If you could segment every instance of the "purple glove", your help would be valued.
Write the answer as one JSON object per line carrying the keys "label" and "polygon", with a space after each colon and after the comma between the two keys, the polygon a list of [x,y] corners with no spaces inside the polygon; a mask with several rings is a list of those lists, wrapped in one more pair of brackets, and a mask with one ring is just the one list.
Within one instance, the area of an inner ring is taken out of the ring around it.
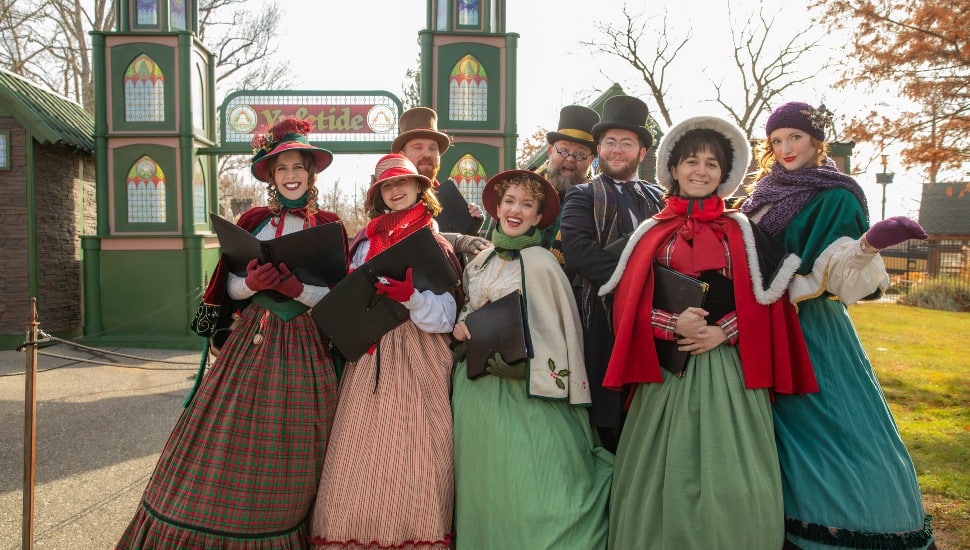
{"label": "purple glove", "polygon": [[252,259],[247,265],[247,274],[245,278],[246,285],[253,291],[260,291],[274,288],[279,282],[280,275],[276,268],[271,263],[259,264],[257,259]]}
{"label": "purple glove", "polygon": [[280,279],[278,283],[274,288],[279,293],[290,298],[296,298],[303,292],[304,286],[287,267],[284,263],[280,263],[279,267]]}
{"label": "purple glove", "polygon": [[918,222],[903,216],[896,216],[877,222],[865,234],[866,241],[874,248],[881,249],[912,239],[926,240],[928,236]]}

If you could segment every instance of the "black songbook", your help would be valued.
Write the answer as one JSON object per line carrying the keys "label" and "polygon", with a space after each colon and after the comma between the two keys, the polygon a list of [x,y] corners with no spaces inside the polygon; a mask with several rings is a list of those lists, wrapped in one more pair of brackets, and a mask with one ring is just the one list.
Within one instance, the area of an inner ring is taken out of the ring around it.
{"label": "black songbook", "polygon": [[261,241],[248,231],[214,213],[210,213],[211,222],[219,240],[223,258],[231,272],[239,276],[246,276],[246,265],[255,257],[261,263],[271,263],[277,266],[282,262],[302,283],[318,286],[332,286],[344,278],[347,272],[346,239],[344,228],[340,222],[331,222],[281,236],[271,240]]}
{"label": "black songbook", "polygon": [[[678,272],[654,262],[654,280],[653,307],[674,314],[679,314],[689,307],[703,307],[709,285],[705,282],[693,277]],[[678,350],[678,345],[676,341],[670,341],[655,338],[656,349],[659,362],[662,367],[679,377],[683,376],[689,357],[689,352]]]}
{"label": "black songbook", "polygon": [[511,364],[533,357],[533,351],[526,313],[521,293],[516,290],[467,315],[465,322],[472,337],[467,342],[467,375],[469,379],[476,379],[486,375],[487,361],[499,352],[507,363]]}
{"label": "black songbook", "polygon": [[416,290],[431,290],[437,295],[450,290],[459,284],[457,275],[429,228],[422,228],[382,252],[352,271],[311,309],[311,314],[321,332],[329,337],[347,361],[356,361],[385,334],[409,318],[409,310],[396,300],[377,294],[375,285],[379,277],[404,280],[407,269],[412,268],[412,279]]}
{"label": "black songbook", "polygon": [[436,217],[440,232],[459,233],[469,235],[476,235],[481,227],[483,220],[470,215],[468,211],[468,203],[462,195],[454,182],[449,179],[437,187],[436,191],[438,199],[443,209]]}

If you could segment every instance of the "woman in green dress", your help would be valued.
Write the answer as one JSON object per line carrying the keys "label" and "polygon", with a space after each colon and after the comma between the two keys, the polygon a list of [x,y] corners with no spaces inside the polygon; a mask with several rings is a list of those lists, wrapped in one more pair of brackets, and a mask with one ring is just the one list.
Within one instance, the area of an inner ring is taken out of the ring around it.
{"label": "woman in green dress", "polygon": [[[741,182],[751,154],[747,138],[734,124],[714,117],[694,117],[676,125],[662,138],[657,151],[657,180],[666,189],[664,209],[638,227],[623,250],[617,269],[600,293],[615,290],[613,316],[616,339],[603,386],[610,388],[632,387],[633,395],[617,451],[610,512],[610,549],[714,549],[779,550],[783,543],[782,489],[771,414],[772,392],[795,393],[817,390],[793,307],[782,296],[798,261],[791,256],[772,266],[771,242],[738,212],[725,209],[724,201]],[[709,284],[703,307],[693,306],[666,312],[653,304],[659,265]],[[685,370],[679,375],[672,374],[683,365],[661,364],[655,340],[677,341],[679,350],[689,352]]]}
{"label": "woman in green dress", "polygon": [[591,400],[584,362],[579,317],[570,285],[554,256],[541,245],[541,229],[557,219],[559,199],[550,183],[535,173],[513,169],[492,177],[484,188],[482,201],[489,214],[499,222],[493,235],[493,247],[482,252],[465,268],[464,283],[468,300],[452,335],[460,342],[475,338],[463,320],[471,313],[513,292],[522,292],[533,349],[532,358],[509,365],[499,353],[488,361],[487,376],[469,380],[467,358],[458,362],[454,375],[453,398],[456,499],[456,542],[459,549],[519,548],[592,550],[606,548],[607,510],[613,456],[601,446],[590,425],[586,409]]}
{"label": "woman in green dress", "polygon": [[869,227],[865,193],[854,179],[839,172],[828,155],[824,129],[831,124],[831,112],[799,101],[782,105],[770,115],[766,125],[766,138],[759,149],[760,174],[752,191],[742,208],[760,227],[780,240],[786,250],[799,255],[803,261],[790,285],[789,297],[796,305],[820,388],[820,393],[802,398],[779,397],[774,404],[774,417],[783,481],[788,548],[819,550],[835,547],[921,549],[933,547],[929,517],[925,514],[913,464],[899,433],[878,381],[846,310],[848,305],[882,290],[889,280],[878,250],[907,240],[928,238],[917,222],[904,217],[888,218]]}

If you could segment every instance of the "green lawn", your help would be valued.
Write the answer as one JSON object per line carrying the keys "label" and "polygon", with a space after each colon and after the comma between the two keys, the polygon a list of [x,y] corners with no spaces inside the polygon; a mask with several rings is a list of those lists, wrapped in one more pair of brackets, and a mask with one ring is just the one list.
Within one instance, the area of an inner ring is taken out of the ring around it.
{"label": "green lawn", "polygon": [[914,460],[927,512],[932,515],[938,546],[942,549],[970,549],[970,362],[965,341],[970,334],[970,314],[938,311],[885,303],[865,303],[850,307],[849,311],[883,388],[903,438]]}

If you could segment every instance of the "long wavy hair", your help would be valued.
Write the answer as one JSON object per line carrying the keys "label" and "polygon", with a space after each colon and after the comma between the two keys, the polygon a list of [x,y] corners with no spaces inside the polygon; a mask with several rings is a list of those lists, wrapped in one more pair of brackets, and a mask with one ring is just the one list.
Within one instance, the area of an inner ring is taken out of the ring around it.
{"label": "long wavy hair", "polygon": [[[442,212],[442,206],[436,196],[436,192],[431,187],[426,185],[415,177],[419,187],[418,194],[418,201],[423,203],[427,212],[433,217]],[[370,219],[376,218],[388,212],[389,209],[384,202],[379,188],[373,195],[373,201],[365,200],[365,208],[367,215]]]}

